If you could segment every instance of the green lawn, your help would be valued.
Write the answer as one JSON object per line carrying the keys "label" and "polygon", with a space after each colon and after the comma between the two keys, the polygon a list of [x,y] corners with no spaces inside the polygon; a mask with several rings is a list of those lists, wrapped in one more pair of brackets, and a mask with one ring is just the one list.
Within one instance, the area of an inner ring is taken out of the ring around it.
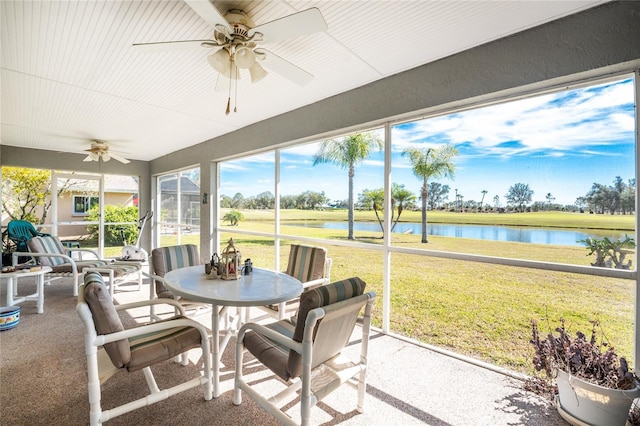
{"label": "green lawn", "polygon": [[[635,281],[437,258],[393,253],[391,259],[391,331],[511,369],[531,374],[530,319],[541,320],[541,330],[556,326],[559,318],[565,318],[571,330],[587,332],[591,327],[589,321],[600,320],[606,336],[620,355],[633,356]],[[346,210],[298,211],[282,210],[281,233],[327,239],[325,246],[333,260],[332,281],[360,275],[379,296],[374,311],[374,324],[380,327],[382,318],[382,255],[380,251],[332,245],[331,240],[346,241],[346,231],[286,226],[288,222],[346,220]],[[441,237],[430,237],[428,244],[421,244],[419,235],[393,234],[392,245],[397,246],[584,265],[593,261],[584,247],[567,247]],[[492,214],[429,212],[429,222],[518,225],[566,228],[625,230],[633,233],[636,217],[550,212],[511,214]],[[223,242],[232,235],[244,258],[251,258],[254,265],[273,268],[274,249],[272,238],[235,234],[231,231],[222,234]],[[245,218],[238,228],[266,232],[274,232],[273,211],[243,211]],[[380,232],[356,232],[357,241],[371,243],[372,249],[382,243]],[[376,220],[372,212],[356,212],[356,221]],[[402,215],[403,220],[420,221],[420,212],[407,212]],[[200,244],[198,235],[183,236],[182,242]],[[280,263],[283,270],[288,253],[286,249],[281,251]],[[175,243],[175,236],[163,237],[163,245]]]}

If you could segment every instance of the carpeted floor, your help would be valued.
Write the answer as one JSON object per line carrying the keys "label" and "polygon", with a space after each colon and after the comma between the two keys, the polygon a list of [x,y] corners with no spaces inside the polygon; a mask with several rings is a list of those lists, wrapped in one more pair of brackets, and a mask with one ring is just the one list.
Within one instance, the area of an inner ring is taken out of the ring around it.
{"label": "carpeted floor", "polygon": [[[373,333],[370,346],[368,385],[364,414],[355,412],[356,391],[345,385],[313,409],[313,424],[380,425],[410,424],[451,425],[566,425],[554,409],[536,396],[524,392],[519,381],[382,334]],[[36,314],[35,302],[23,302],[20,323],[15,329],[0,332],[0,425],[80,425],[88,423],[88,401],[82,325],[75,311],[75,302],[69,281],[46,286],[44,314]],[[234,356],[233,338],[223,356],[224,368],[221,373],[222,394],[219,398],[205,401],[199,388],[189,390],[152,406],[143,408],[111,420],[107,424],[184,425],[216,424],[225,425],[276,425],[276,421],[245,396],[241,406],[232,405]],[[147,394],[142,372],[132,373],[120,372],[102,386],[103,407],[108,408]],[[191,364],[185,367],[171,362],[162,363],[153,369],[161,389],[199,374],[197,365],[198,349],[190,353]],[[116,294],[116,303],[144,299],[148,294],[148,285],[138,292],[135,285],[123,285]],[[267,378],[271,377],[264,369],[258,368],[251,376],[255,383],[270,389],[280,389],[281,384]],[[36,286],[26,282],[20,285],[20,294],[27,293]],[[1,299],[4,305],[6,288],[2,285]],[[200,320],[207,325],[207,315],[202,315]],[[296,407],[291,407],[290,414],[296,415]],[[136,318],[126,318],[131,324]]]}

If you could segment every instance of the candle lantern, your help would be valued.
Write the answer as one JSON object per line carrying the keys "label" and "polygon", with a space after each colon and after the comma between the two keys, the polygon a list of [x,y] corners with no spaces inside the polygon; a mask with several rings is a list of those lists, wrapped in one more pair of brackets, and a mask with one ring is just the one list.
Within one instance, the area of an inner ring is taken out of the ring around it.
{"label": "candle lantern", "polygon": [[220,263],[222,266],[221,278],[224,280],[235,280],[240,278],[242,270],[241,261],[241,254],[235,247],[232,237],[229,241],[228,246],[223,251],[220,257]]}

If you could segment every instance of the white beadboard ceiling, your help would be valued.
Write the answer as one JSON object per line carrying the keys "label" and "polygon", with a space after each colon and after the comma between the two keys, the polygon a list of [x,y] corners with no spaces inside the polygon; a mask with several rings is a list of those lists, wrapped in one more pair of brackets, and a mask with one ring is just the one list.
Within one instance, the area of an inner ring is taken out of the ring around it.
{"label": "white beadboard ceiling", "polygon": [[88,148],[92,139],[104,140],[128,158],[147,161],[374,81],[603,3],[592,0],[551,1],[434,1],[370,0],[301,1],[291,0],[250,1],[212,1],[218,10],[243,9],[259,25],[314,6],[320,10],[328,26],[328,31],[268,45],[269,50],[316,76],[310,84],[300,87],[272,72],[260,82],[251,85],[247,75],[238,83],[237,113],[225,114],[228,92],[215,92],[217,73],[207,62],[208,49],[146,53],[132,48],[132,43],[211,38],[213,29],[183,1],[17,1],[1,0],[0,5],[1,83],[1,114],[0,145],[79,153]]}

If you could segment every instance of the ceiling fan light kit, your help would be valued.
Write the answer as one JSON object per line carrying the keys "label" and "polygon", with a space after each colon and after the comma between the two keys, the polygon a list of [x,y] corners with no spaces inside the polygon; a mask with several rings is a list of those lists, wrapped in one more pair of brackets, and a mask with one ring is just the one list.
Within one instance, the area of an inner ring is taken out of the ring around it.
{"label": "ceiling fan light kit", "polygon": [[93,141],[89,149],[85,150],[88,154],[83,161],[89,162],[90,161],[99,161],[101,160],[105,162],[113,158],[122,163],[126,164],[130,162],[129,160],[117,154],[110,151],[107,143],[102,141]]}
{"label": "ceiling fan light kit", "polygon": [[[299,36],[328,30],[327,25],[320,11],[315,7],[283,17],[267,23],[256,26],[253,20],[242,10],[232,8],[223,14],[211,3],[194,0],[184,0],[190,7],[214,29],[213,40],[189,40],[146,43],[135,43],[134,47],[144,48],[148,51],[178,47],[196,46],[219,49],[207,57],[209,64],[224,78],[235,82],[236,102],[237,100],[237,80],[241,78],[240,70],[248,70],[252,83],[257,83],[269,74],[258,61],[263,61],[268,68],[299,85],[304,85],[310,82],[313,76],[290,62],[262,48],[257,49],[260,43],[272,43]],[[230,113],[231,95],[231,84],[229,84],[229,96],[227,104],[226,114]]]}

